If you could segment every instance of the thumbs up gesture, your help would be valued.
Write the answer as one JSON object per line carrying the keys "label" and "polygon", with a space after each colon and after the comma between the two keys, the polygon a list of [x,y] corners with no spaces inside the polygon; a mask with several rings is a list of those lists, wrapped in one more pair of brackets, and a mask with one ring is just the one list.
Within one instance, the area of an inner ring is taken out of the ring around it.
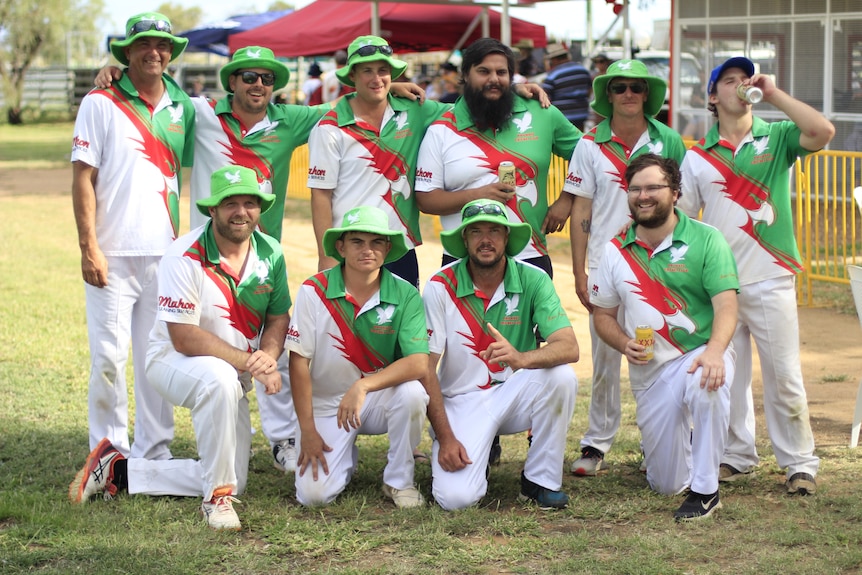
{"label": "thumbs up gesture", "polygon": [[509,341],[491,324],[487,322],[488,333],[496,340],[490,344],[479,356],[488,363],[496,363],[503,367],[509,367],[514,371],[520,369],[523,365],[521,353],[515,349]]}

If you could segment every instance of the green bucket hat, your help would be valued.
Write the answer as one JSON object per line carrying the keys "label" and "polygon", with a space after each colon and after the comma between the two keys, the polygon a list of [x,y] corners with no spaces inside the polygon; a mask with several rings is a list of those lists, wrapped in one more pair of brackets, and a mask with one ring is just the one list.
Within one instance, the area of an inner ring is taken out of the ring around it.
{"label": "green bucket hat", "polygon": [[274,92],[286,86],[290,76],[288,67],[276,59],[272,50],[264,47],[256,46],[249,46],[239,49],[234,53],[231,61],[220,69],[220,80],[225,91],[232,93],[229,84],[229,77],[238,70],[256,68],[270,70],[275,75]]}
{"label": "green bucket hat", "polygon": [[123,65],[128,65],[129,61],[125,54],[124,49],[132,44],[135,39],[143,37],[150,37],[165,38],[173,42],[171,61],[177,58],[184,50],[188,43],[188,39],[172,35],[172,28],[170,20],[164,15],[156,12],[147,12],[133,16],[127,20],[125,29],[126,33],[126,39],[114,41],[110,46],[111,51],[115,58]]}
{"label": "green bucket hat", "polygon": [[667,89],[667,84],[663,79],[650,75],[645,64],[638,60],[618,60],[609,66],[606,74],[596,77],[593,83],[594,99],[591,103],[591,107],[599,114],[606,118],[610,118],[613,113],[613,108],[608,98],[607,87],[612,79],[619,78],[641,79],[647,81],[649,93],[647,99],[644,103],[644,113],[650,117],[657,116],[665,100]]}
{"label": "green bucket hat", "polygon": [[392,49],[384,38],[369,35],[356,38],[347,49],[348,59],[347,65],[336,70],[336,75],[340,82],[351,87],[355,87],[354,83],[349,77],[350,72],[355,64],[366,62],[384,60],[391,66],[391,79],[396,79],[402,75],[408,66],[406,62],[394,58]]}
{"label": "green bucket hat", "polygon": [[520,253],[530,241],[532,234],[532,227],[527,223],[510,221],[504,205],[497,201],[485,199],[478,199],[465,204],[462,208],[461,213],[462,221],[459,227],[453,230],[441,232],[441,243],[448,253],[457,258],[463,258],[468,254],[463,237],[463,231],[468,225],[479,222],[487,222],[505,225],[509,228],[509,235],[506,247],[506,253],[513,257]]}
{"label": "green bucket hat", "polygon": [[252,195],[261,199],[261,213],[264,213],[275,204],[276,195],[261,192],[259,183],[255,171],[249,168],[233,165],[229,165],[218,169],[211,175],[211,193],[210,197],[200,199],[196,201],[196,205],[201,213],[210,217],[209,208],[216,207],[226,198],[238,195]]}
{"label": "green bucket hat", "polygon": [[385,236],[391,240],[391,248],[384,262],[388,263],[396,261],[405,255],[409,250],[406,244],[403,231],[394,231],[390,229],[388,216],[385,212],[378,208],[371,206],[360,206],[350,210],[345,214],[340,228],[331,228],[325,231],[322,242],[325,254],[343,263],[344,259],[336,250],[336,242],[347,232],[363,232]]}

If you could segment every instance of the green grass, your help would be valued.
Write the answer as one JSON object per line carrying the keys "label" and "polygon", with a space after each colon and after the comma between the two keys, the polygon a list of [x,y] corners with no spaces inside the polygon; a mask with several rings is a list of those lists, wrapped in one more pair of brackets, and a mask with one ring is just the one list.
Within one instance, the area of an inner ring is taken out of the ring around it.
{"label": "green grass", "polygon": [[[862,572],[862,498],[858,489],[862,452],[838,448],[819,449],[822,482],[816,497],[802,498],[784,495],[783,478],[766,443],[758,445],[763,461],[753,477],[722,489],[723,508],[713,520],[693,525],[676,525],[671,515],[682,499],[651,493],[638,467],[640,458],[632,397],[624,391],[623,426],[607,459],[611,470],[600,478],[580,479],[567,475],[563,486],[573,499],[567,510],[548,514],[517,504],[518,475],[527,447],[524,435],[503,437],[503,464],[492,470],[488,495],[479,507],[450,514],[430,505],[420,510],[396,510],[379,492],[385,453],[385,438],[360,439],[360,466],[350,486],[332,507],[306,510],[296,503],[291,482],[273,468],[265,439],[256,433],[248,489],[237,509],[244,524],[240,534],[209,531],[197,514],[198,499],[120,495],[117,499],[73,507],[66,500],[67,486],[86,456],[87,352],[85,319],[78,250],[68,197],[0,198],[6,221],[7,248],[0,252],[0,440],[0,574],[190,573],[475,574],[507,573],[700,574],[754,573],[761,575]],[[577,453],[589,401],[589,384],[583,380],[567,449],[569,462]],[[178,408],[175,456],[194,456],[194,438],[186,411]],[[430,467],[418,466],[417,482],[430,499]],[[253,424],[259,429],[257,410],[252,396]]]}
{"label": "green grass", "polygon": [[71,151],[71,143],[73,132],[73,124],[69,122],[59,122],[42,124],[28,124],[16,126],[6,125],[0,125],[0,168],[19,169],[32,169],[62,167],[68,164]]}

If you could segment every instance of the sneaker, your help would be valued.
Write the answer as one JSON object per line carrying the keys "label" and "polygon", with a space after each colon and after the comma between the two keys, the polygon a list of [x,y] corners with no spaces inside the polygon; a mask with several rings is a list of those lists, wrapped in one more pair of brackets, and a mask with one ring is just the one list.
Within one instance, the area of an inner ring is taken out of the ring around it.
{"label": "sneaker", "polygon": [[788,494],[811,495],[815,494],[816,490],[816,482],[815,477],[807,473],[801,472],[796,472],[786,481],[787,490]]}
{"label": "sneaker", "polygon": [[103,438],[96,447],[89,454],[84,465],[69,486],[69,498],[72,503],[77,504],[85,502],[98,493],[103,493],[104,500],[110,500],[117,492],[117,486],[113,483],[115,462],[126,459],[107,438]]}
{"label": "sneaker", "polygon": [[561,491],[553,491],[537,484],[527,479],[523,471],[521,472],[521,492],[518,499],[524,502],[533,502],[541,509],[545,510],[558,509],[563,509],[567,507],[569,497]]}
{"label": "sneaker", "polygon": [[232,491],[231,487],[224,487],[215,490],[211,500],[202,502],[201,510],[207,521],[209,527],[219,530],[241,530],[241,524],[237,514],[233,508],[233,502],[242,503],[231,495]]}
{"label": "sneaker", "polygon": [[383,483],[382,491],[384,495],[393,501],[398,508],[412,508],[424,506],[425,502],[424,497],[414,485],[404,489],[397,489]]}
{"label": "sneaker", "polygon": [[489,465],[499,465],[500,463],[502,450],[500,442],[500,435],[494,437],[490,451],[489,456]]}
{"label": "sneaker", "polygon": [[296,469],[298,455],[295,445],[295,439],[291,438],[274,444],[272,450],[275,468],[286,473],[294,473]]}
{"label": "sneaker", "polygon": [[603,463],[604,453],[590,446],[587,446],[582,449],[580,458],[573,462],[571,469],[572,473],[579,476],[594,476],[606,467]]}
{"label": "sneaker", "polygon": [[696,493],[691,491],[681,506],[674,514],[674,519],[678,522],[695,521],[703,519],[710,516],[715,510],[722,507],[720,500],[718,491],[712,494],[706,495]]}
{"label": "sneaker", "polygon": [[719,468],[719,476],[718,478],[719,482],[734,482],[745,477],[751,473],[750,471],[741,471],[731,465],[722,463]]}

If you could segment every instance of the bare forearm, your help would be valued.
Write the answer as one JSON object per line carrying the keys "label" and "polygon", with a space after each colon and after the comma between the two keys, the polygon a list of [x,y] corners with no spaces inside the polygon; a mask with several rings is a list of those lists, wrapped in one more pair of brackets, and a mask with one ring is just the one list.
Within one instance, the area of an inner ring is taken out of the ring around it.
{"label": "bare forearm", "polygon": [[545,369],[569,363],[576,363],[579,359],[579,346],[573,330],[569,326],[556,331],[546,337],[547,344],[523,353],[523,368],[532,369]]}
{"label": "bare forearm", "polygon": [[246,363],[251,355],[249,351],[240,349],[228,343],[217,336],[195,325],[168,323],[168,329],[173,346],[178,352],[190,357],[210,356],[222,359],[240,371],[245,371]]}
{"label": "bare forearm", "polygon": [[264,328],[261,334],[259,342],[259,349],[265,352],[274,359],[278,359],[281,355],[284,349],[284,343],[290,319],[289,314],[281,314],[279,315],[268,315],[265,320]]}
{"label": "bare forearm", "polygon": [[310,361],[294,352],[291,352],[289,358],[289,370],[291,382],[291,392],[295,411],[300,429],[306,431],[315,429],[312,402],[312,392],[310,372]]}
{"label": "bare forearm", "polygon": [[591,211],[592,201],[585,198],[575,197],[572,205],[570,231],[570,239],[572,256],[573,270],[576,277],[580,274],[585,275],[586,271],[587,250],[591,223]]}
{"label": "bare forearm", "polygon": [[631,338],[623,329],[616,317],[618,307],[611,310],[604,308],[597,308],[593,318],[596,331],[600,338],[611,347],[624,354],[626,349],[627,343]]}
{"label": "bare forearm", "polygon": [[396,361],[372,375],[362,379],[365,391],[370,392],[393,387],[407,381],[418,380],[426,376],[428,369],[428,355],[424,354],[411,354]]}
{"label": "bare forearm", "polygon": [[824,116],[808,104],[794,98],[782,90],[776,89],[774,94],[770,97],[769,102],[783,112],[799,127],[801,132],[800,143],[805,150],[814,151],[819,150],[826,146],[835,135],[834,125]]}
{"label": "bare forearm", "polygon": [[96,170],[83,162],[76,161],[73,166],[73,177],[72,190],[73,210],[78,233],[79,247],[83,250],[98,246],[95,230],[96,198],[94,185],[96,176]]}
{"label": "bare forearm", "polygon": [[437,363],[440,355],[432,354],[427,375],[423,378],[420,381],[429,397],[429,402],[427,408],[427,417],[438,439],[442,442],[455,438],[445,411],[444,402],[437,375],[436,370]]}
{"label": "bare forearm", "polygon": [[712,299],[714,314],[712,330],[707,347],[723,353],[728,346],[735,332],[737,321],[738,303],[736,291],[729,290],[715,295]]}
{"label": "bare forearm", "polygon": [[473,190],[465,190],[454,192],[450,192],[440,188],[427,192],[418,192],[415,194],[417,203],[421,211],[428,214],[437,215],[447,215],[459,212],[464,205],[476,198],[473,195]]}
{"label": "bare forearm", "polygon": [[311,193],[312,222],[317,244],[319,257],[325,257],[322,245],[322,241],[325,231],[331,228],[333,224],[332,217],[332,190],[312,188]]}

